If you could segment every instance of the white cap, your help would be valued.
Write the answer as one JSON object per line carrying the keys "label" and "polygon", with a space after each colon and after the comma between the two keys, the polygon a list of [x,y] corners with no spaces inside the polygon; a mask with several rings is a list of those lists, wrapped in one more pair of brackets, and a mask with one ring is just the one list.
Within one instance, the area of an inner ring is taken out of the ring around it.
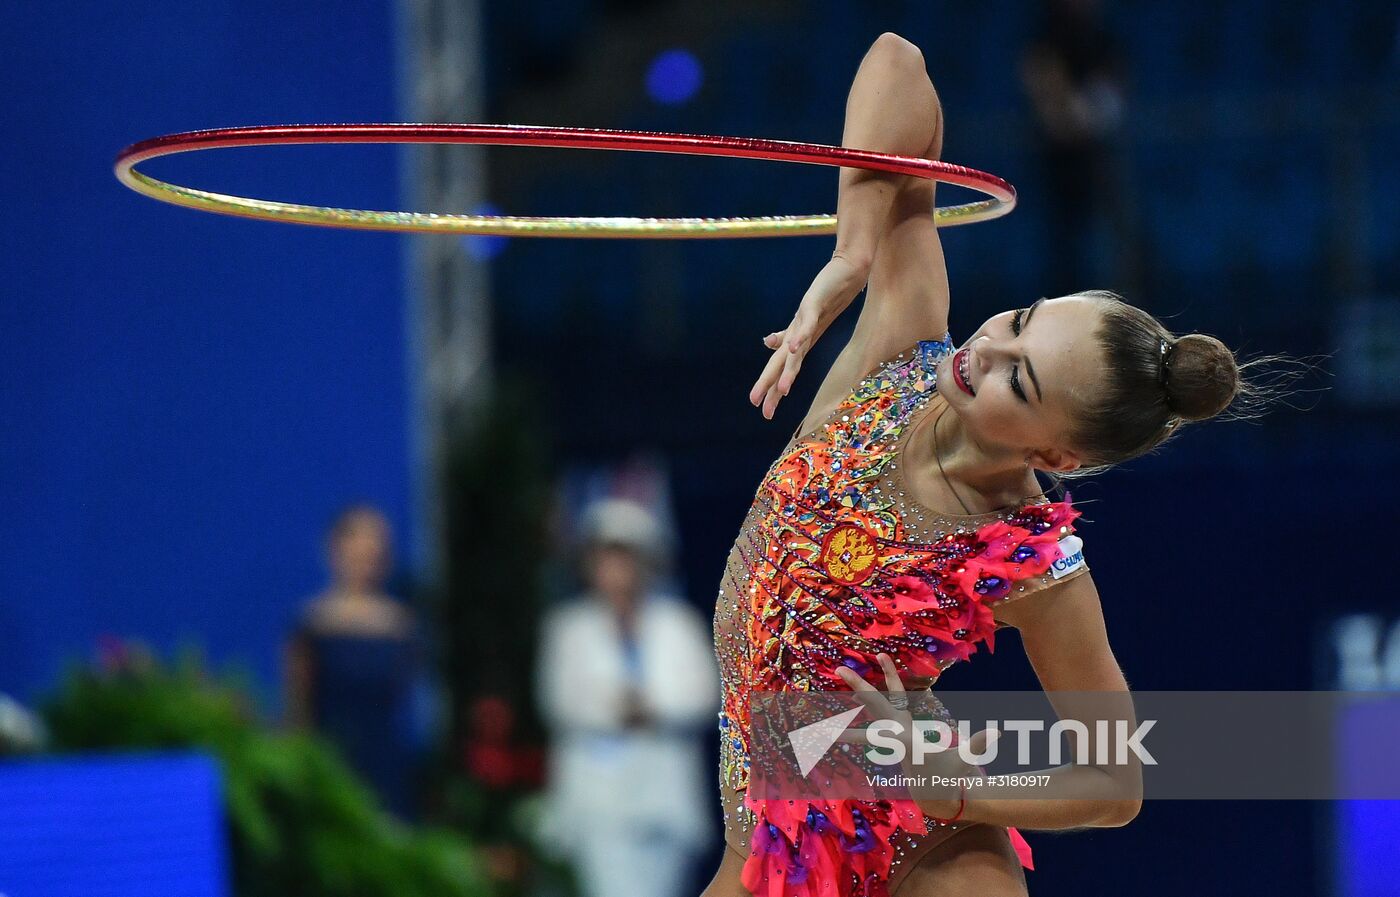
{"label": "white cap", "polygon": [[669,560],[671,539],[659,520],[642,505],[628,499],[610,498],[597,501],[588,506],[583,513],[580,528],[581,547],[588,548],[604,544],[619,544],[634,550],[658,567],[664,566]]}

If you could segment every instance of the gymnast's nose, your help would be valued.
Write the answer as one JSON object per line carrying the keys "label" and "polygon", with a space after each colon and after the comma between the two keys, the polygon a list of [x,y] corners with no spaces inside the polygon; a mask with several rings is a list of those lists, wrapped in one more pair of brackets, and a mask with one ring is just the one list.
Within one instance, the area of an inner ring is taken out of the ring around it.
{"label": "gymnast's nose", "polygon": [[1000,350],[997,339],[990,335],[984,335],[974,340],[970,347],[969,371],[976,376],[976,382],[980,382],[981,376],[990,370],[990,366],[994,363]]}

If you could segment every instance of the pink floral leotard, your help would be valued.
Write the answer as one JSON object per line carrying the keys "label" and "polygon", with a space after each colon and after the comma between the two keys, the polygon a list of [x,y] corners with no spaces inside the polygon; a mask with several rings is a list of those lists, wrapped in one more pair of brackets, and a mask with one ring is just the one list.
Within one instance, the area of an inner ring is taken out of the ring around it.
{"label": "pink floral leotard", "polygon": [[[761,482],[729,556],[714,618],[714,638],[723,680],[720,781],[727,843],[746,856],[742,882],[757,897],[886,897],[894,867],[924,843],[974,822],[941,823],[923,814],[913,800],[762,800],[749,794],[749,700],[752,692],[849,690],[834,670],[845,664],[883,690],[876,654],[889,653],[905,676],[934,679],[949,666],[972,655],[982,643],[994,651],[994,606],[1088,571],[1072,523],[1080,514],[1068,501],[1050,502],[1042,492],[1000,512],[952,517],[921,506],[907,494],[899,467],[904,434],[916,416],[944,400],[937,394],[935,364],[954,348],[948,333],[940,340],[920,340],[866,376],[816,431],[793,437]],[[1029,846],[1013,828],[1008,831],[1024,866],[1031,867]]]}

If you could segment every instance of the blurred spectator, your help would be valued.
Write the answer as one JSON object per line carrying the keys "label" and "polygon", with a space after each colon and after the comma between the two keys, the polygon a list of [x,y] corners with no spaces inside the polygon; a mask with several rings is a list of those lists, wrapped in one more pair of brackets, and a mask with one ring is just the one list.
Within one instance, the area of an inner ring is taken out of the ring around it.
{"label": "blurred spectator", "polygon": [[376,508],[356,504],[340,513],[328,535],[328,558],[332,580],[325,591],[308,602],[287,647],[287,712],[292,725],[311,728],[330,739],[377,793],[387,808],[406,819],[412,817],[417,736],[415,712],[420,662],[415,622],[409,609],[385,593],[384,583],[391,564],[391,532],[386,518]]}
{"label": "blurred spectator", "polygon": [[[1117,225],[1123,218],[1123,198],[1111,150],[1123,120],[1126,66],[1117,41],[1103,22],[1098,0],[1047,0],[1039,32],[1024,53],[1021,79],[1031,102],[1046,189],[1049,265],[1046,292],[1053,296],[1085,289],[1110,286],[1125,273],[1120,270],[1104,271],[1092,246],[1097,226],[1107,219]],[[1123,263],[1123,247],[1117,246],[1116,266]],[[1114,234],[1121,238],[1124,229],[1114,226]]]}
{"label": "blurred spectator", "polygon": [[587,591],[577,599],[550,612],[543,625],[538,686],[542,713],[554,736],[544,838],[574,863],[588,897],[678,897],[688,881],[689,866],[708,844],[711,802],[704,765],[704,732],[719,707],[719,688],[712,639],[702,615],[681,600],[660,592],[654,583],[668,561],[669,545],[658,520],[636,502],[609,498],[591,505],[584,516],[581,558]]}

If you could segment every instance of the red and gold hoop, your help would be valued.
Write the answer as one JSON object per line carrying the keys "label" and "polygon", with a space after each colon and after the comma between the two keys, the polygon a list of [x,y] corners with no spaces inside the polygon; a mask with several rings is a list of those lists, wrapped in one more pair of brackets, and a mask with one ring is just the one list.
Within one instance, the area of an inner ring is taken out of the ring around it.
{"label": "red and gold hoop", "polygon": [[115,162],[115,176],[129,188],[161,201],[202,210],[257,219],[366,230],[517,236],[642,238],[733,238],[835,234],[835,215],[717,218],[525,217],[361,210],[297,204],[211,192],[164,182],[136,170],[138,163],[163,156],[229,147],[367,143],[500,145],[615,150],[747,158],[882,171],[939,181],[983,192],[988,199],[932,210],[939,227],[988,220],[1007,214],[1015,206],[1015,188],[994,175],[945,162],[825,145],[752,138],[616,130],[484,124],[337,124],[239,127],[185,132],[144,140],[121,151]]}

